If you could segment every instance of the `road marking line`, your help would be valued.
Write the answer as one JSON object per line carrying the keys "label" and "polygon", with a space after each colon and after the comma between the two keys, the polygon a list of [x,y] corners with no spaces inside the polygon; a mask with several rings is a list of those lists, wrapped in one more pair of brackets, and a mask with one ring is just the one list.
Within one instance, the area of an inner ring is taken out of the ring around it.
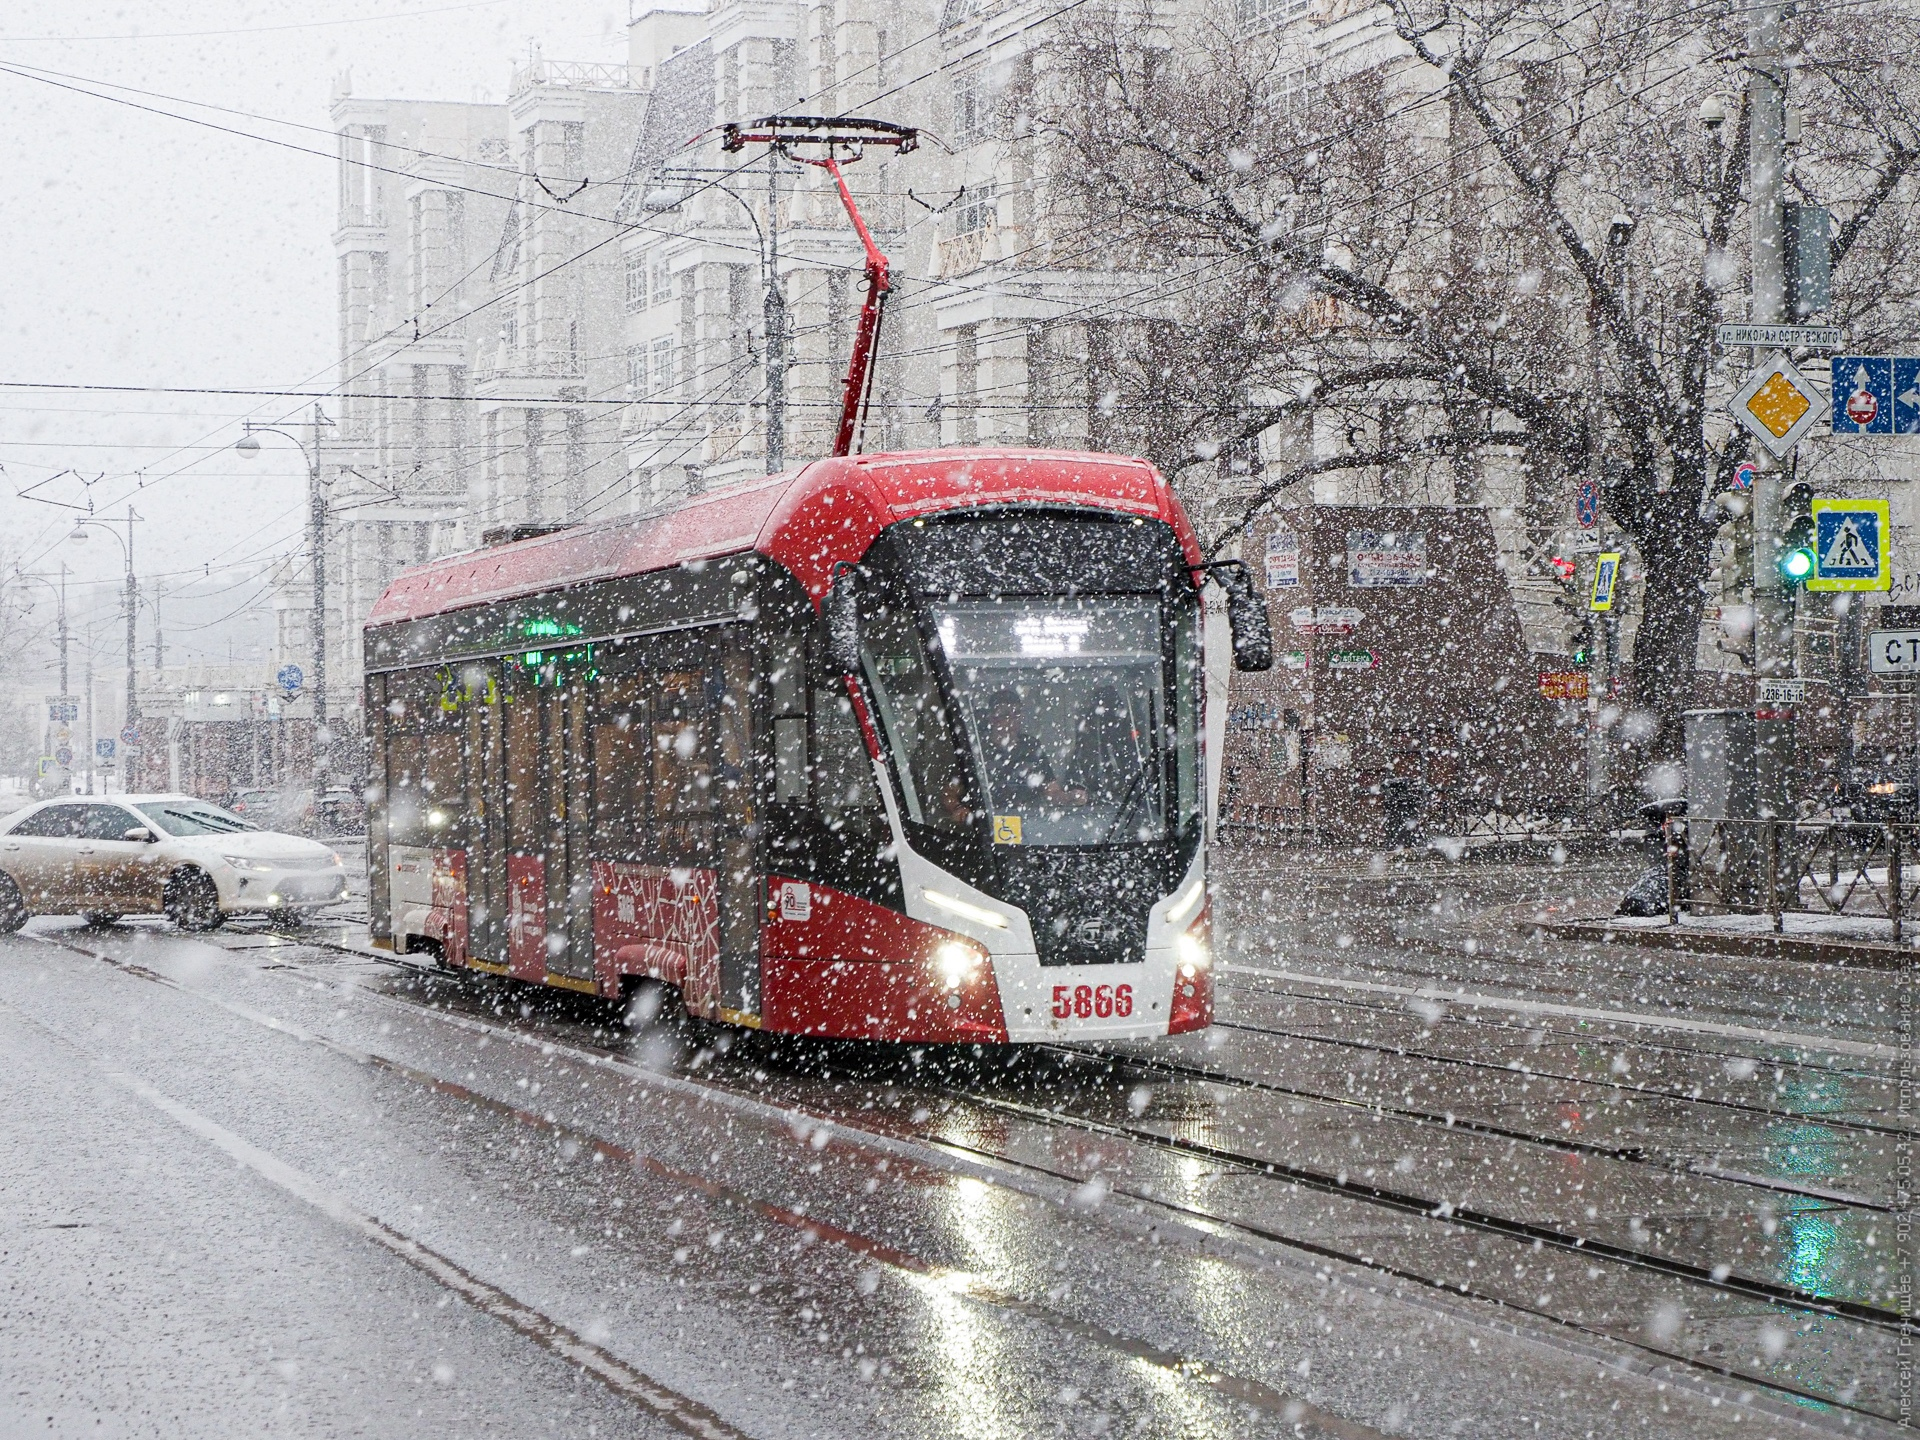
{"label": "road marking line", "polygon": [[750,1440],[746,1433],[726,1423],[706,1407],[663,1387],[583,1337],[330,1192],[297,1169],[131,1075],[107,1069],[105,1075],[275,1185],[398,1256],[482,1312],[500,1320],[568,1363],[590,1374],[620,1396],[638,1402],[674,1428],[699,1440]]}
{"label": "road marking line", "polygon": [[1450,1002],[1474,1008],[1503,1009],[1515,1012],[1551,1014],[1630,1025],[1642,1028],[1685,1031],[1892,1061],[1899,1059],[1899,1051],[1893,1047],[1786,1031],[1771,1031],[1753,1027],[1663,1016],[1645,1012],[1583,1007],[1458,990],[1449,992],[1432,986],[1415,987],[1344,979],[1309,973],[1228,963],[1220,967],[1223,971],[1298,983],[1302,982],[1352,990]]}

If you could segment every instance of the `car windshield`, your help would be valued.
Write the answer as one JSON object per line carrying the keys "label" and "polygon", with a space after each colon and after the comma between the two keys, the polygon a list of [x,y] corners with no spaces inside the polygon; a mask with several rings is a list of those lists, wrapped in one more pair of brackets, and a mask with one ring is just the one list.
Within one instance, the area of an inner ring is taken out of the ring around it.
{"label": "car windshield", "polygon": [[224,834],[257,830],[258,827],[219,807],[197,800],[143,802],[136,806],[140,813],[166,833],[178,837]]}
{"label": "car windshield", "polygon": [[967,601],[933,606],[936,633],[951,670],[959,714],[976,760],[978,790],[990,807],[996,844],[1089,845],[1152,841],[1165,835],[1164,675],[1160,602],[1153,597],[1109,596],[1069,600]]}

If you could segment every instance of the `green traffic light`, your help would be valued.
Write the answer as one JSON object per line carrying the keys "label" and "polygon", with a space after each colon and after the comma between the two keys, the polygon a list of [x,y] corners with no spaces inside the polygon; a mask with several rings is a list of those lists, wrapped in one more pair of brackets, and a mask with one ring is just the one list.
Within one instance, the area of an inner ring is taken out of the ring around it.
{"label": "green traffic light", "polygon": [[1794,582],[1806,581],[1813,573],[1815,568],[1815,557],[1811,547],[1803,546],[1787,551],[1780,560],[1780,571],[1787,580]]}

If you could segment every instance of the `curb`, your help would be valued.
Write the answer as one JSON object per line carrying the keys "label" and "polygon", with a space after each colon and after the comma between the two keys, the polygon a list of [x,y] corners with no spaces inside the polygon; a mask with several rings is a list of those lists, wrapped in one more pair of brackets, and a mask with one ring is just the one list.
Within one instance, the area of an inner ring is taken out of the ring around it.
{"label": "curb", "polygon": [[1772,934],[1706,931],[1681,927],[1647,928],[1616,926],[1603,919],[1524,923],[1520,928],[1568,939],[1659,949],[1764,958],[1871,969],[1900,970],[1915,952],[1886,944],[1809,939]]}

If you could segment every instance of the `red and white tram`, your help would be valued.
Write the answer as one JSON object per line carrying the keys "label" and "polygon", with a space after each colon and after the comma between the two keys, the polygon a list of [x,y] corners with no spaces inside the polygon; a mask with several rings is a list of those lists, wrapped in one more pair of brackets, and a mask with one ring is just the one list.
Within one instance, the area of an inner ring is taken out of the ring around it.
{"label": "red and white tram", "polygon": [[1238,563],[1209,566],[1169,485],[1148,463],[1111,455],[969,450],[853,456],[889,273],[839,170],[873,145],[911,149],[914,131],[882,121],[772,116],[728,131],[724,147],[817,148],[866,250],[868,283],[832,458],[685,503],[666,513],[579,525],[407,570],[377,602],[364,631],[372,770],[369,856],[373,934],[398,950],[433,949],[446,963],[614,997],[649,977],[678,988],[690,1014],[765,1030],[896,1041],[987,1042],[1163,1035],[1207,1026],[1212,1003],[1203,831],[1201,584],[1211,570],[1228,586],[1236,664],[1264,669],[1272,657],[1265,610]]}
{"label": "red and white tram", "polygon": [[1201,551],[1169,485],[1144,461],[1056,451],[947,451],[829,458],[646,518],[624,517],[488,547],[401,573],[375,606],[364,633],[374,786],[369,849],[374,933],[400,951],[433,950],[447,963],[615,997],[643,976],[678,987],[691,1014],[767,1030],[900,1041],[992,1042],[1171,1034],[1208,1025],[1212,1003],[1203,839]]}

